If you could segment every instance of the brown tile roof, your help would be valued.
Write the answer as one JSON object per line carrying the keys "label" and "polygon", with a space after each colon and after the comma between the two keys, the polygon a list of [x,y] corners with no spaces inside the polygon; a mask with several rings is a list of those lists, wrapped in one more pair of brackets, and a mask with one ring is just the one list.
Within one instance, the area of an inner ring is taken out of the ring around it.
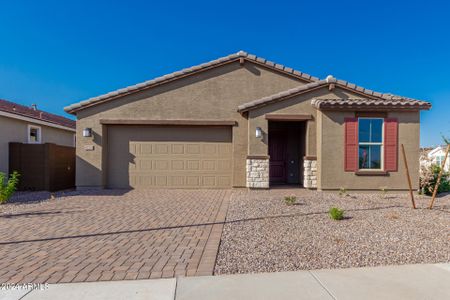
{"label": "brown tile roof", "polygon": [[1,111],[17,115],[31,118],[42,121],[47,122],[66,127],[73,129],[75,130],[76,122],[67,118],[39,110],[12,102],[6,100],[0,99],[0,111]]}
{"label": "brown tile roof", "polygon": [[232,54],[212,61],[188,68],[172,73],[147,81],[92,98],[76,103],[64,108],[66,112],[73,113],[83,108],[110,100],[111,100],[119,96],[137,92],[165,82],[169,81],[220,65],[238,60],[242,58],[249,61],[260,64],[273,69],[301,79],[311,83],[320,79],[310,75],[293,69],[280,64],[275,63],[240,50],[238,53]]}
{"label": "brown tile roof", "polygon": [[341,87],[355,92],[366,97],[355,99],[316,99],[312,100],[312,105],[318,108],[352,108],[357,106],[367,108],[379,108],[420,109],[431,109],[431,103],[424,101],[400,96],[386,93],[381,93],[370,90],[342,80],[339,80],[329,75],[326,79],[316,81],[294,88],[269,96],[246,103],[238,106],[238,112],[244,112],[254,108],[289,98],[293,96],[319,88],[332,85]]}
{"label": "brown tile roof", "polygon": [[425,101],[408,99],[389,100],[381,99],[357,98],[348,98],[346,99],[314,99],[310,102],[313,106],[319,109],[358,109],[356,110],[365,109],[413,109],[417,110],[423,109],[427,110],[431,107],[431,103]]}

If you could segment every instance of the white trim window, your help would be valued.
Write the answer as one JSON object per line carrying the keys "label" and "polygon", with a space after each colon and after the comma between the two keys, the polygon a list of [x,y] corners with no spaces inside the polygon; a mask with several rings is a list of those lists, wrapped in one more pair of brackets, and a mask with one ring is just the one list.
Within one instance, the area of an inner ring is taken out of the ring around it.
{"label": "white trim window", "polygon": [[437,157],[436,155],[435,162],[436,160],[436,165],[439,165],[437,166],[442,167],[443,161],[444,163],[444,158],[446,158],[442,155],[438,155]]}
{"label": "white trim window", "polygon": [[33,125],[28,125],[27,131],[28,143],[33,144],[40,144],[42,140],[42,132],[41,127]]}
{"label": "white trim window", "polygon": [[383,149],[384,135],[384,118],[358,118],[358,162],[360,170],[383,170],[384,166],[384,153]]}

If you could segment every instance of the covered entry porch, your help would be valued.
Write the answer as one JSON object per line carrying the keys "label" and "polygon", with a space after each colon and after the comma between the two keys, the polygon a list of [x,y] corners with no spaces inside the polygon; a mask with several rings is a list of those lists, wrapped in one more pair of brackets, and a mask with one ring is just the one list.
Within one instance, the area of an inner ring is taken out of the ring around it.
{"label": "covered entry porch", "polygon": [[317,183],[316,166],[316,157],[311,155],[311,152],[315,151],[315,138],[316,132],[314,118],[312,114],[289,114],[267,113],[250,119],[250,129],[249,134],[254,136],[249,137],[250,143],[249,147],[250,153],[261,153],[261,155],[249,155],[247,158],[247,187],[252,188],[270,188],[283,186],[315,188]]}

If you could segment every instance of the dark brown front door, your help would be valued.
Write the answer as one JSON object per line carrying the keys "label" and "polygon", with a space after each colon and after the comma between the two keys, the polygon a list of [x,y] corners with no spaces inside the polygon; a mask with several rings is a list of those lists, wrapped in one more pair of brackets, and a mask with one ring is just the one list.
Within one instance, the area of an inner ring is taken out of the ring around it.
{"label": "dark brown front door", "polygon": [[269,133],[269,154],[270,158],[269,165],[269,175],[270,183],[286,183],[286,173],[287,143],[287,137],[286,133],[274,131]]}

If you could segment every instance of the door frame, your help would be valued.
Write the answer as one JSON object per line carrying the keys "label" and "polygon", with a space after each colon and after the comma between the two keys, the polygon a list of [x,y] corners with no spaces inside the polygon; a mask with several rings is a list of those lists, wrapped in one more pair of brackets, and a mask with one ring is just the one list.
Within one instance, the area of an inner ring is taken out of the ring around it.
{"label": "door frame", "polygon": [[[267,146],[269,158],[269,186],[286,185],[297,185],[302,188],[303,184],[303,167],[304,157],[306,153],[307,141],[307,121],[296,121],[275,120],[271,121],[268,121],[268,131]],[[273,157],[271,152],[273,139],[270,138],[274,136],[279,135],[284,136],[283,140],[284,146],[284,173],[283,180],[273,180],[271,174],[271,166]],[[293,160],[293,156],[295,157],[298,175],[292,175],[297,177],[298,181],[294,181],[289,177],[292,171],[291,168],[290,161]],[[300,138],[297,142],[293,142],[297,137]]]}

